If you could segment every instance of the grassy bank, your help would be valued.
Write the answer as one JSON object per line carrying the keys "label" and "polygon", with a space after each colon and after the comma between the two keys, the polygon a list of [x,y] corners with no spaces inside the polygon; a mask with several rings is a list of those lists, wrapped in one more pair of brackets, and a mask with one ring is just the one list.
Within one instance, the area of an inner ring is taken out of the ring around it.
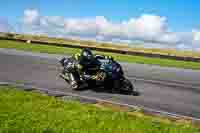
{"label": "grassy bank", "polygon": [[[133,63],[147,64],[158,65],[162,66],[173,67],[189,69],[200,69],[200,63],[198,62],[190,62],[173,60],[167,59],[153,58],[138,56],[125,55],[121,54],[117,54],[105,52],[99,52],[95,51],[96,53],[108,55],[112,55],[115,59],[119,61],[123,61]],[[0,48],[11,48],[15,49],[28,51],[45,53],[56,54],[65,54],[70,55],[68,54],[73,54],[80,51],[80,49],[72,48],[66,48],[54,46],[50,46],[38,44],[29,44],[21,42],[10,41],[4,40],[0,40]]]}
{"label": "grassy bank", "polygon": [[132,115],[125,112],[115,111],[113,109],[104,107],[99,107],[92,105],[85,105],[75,101],[65,101],[44,95],[34,92],[25,92],[21,90],[18,90],[12,87],[0,87],[0,132],[22,132],[22,131],[31,133],[32,132],[45,132],[52,133],[56,132],[77,133],[81,132],[82,133],[142,133],[196,133],[200,132],[200,129],[194,128],[191,124],[187,123],[177,123],[151,117],[149,117],[132,112]]}

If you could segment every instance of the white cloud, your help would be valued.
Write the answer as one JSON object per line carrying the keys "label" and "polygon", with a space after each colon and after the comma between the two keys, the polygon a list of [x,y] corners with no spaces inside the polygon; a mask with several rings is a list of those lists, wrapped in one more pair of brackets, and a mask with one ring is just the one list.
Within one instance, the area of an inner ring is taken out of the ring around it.
{"label": "white cloud", "polygon": [[34,9],[28,9],[24,11],[24,13],[23,22],[28,25],[38,25],[40,22],[40,16],[38,10]]}
{"label": "white cloud", "polygon": [[169,32],[165,33],[167,32],[164,33],[159,36],[158,36],[157,40],[161,43],[172,44],[176,44],[180,42],[180,37],[175,33]]}
{"label": "white cloud", "polygon": [[89,36],[96,36],[97,34],[98,29],[96,28],[98,28],[96,24],[96,20],[94,19],[86,18],[84,19],[66,19],[64,23],[65,32],[68,34],[76,35]]}
{"label": "white cloud", "polygon": [[0,32],[10,32],[11,31],[11,27],[7,20],[3,19],[0,18]]}
{"label": "white cloud", "polygon": [[87,39],[92,39],[100,41],[126,42],[131,43],[131,41],[139,40],[144,43],[144,46],[157,47],[163,47],[184,48],[188,48],[186,49],[200,47],[199,43],[200,41],[200,31],[196,30],[189,32],[172,32],[169,27],[167,21],[166,17],[148,14],[144,14],[136,18],[132,18],[127,21],[123,21],[119,23],[114,23],[109,20],[103,16],[98,16],[91,18],[66,18],[59,16],[42,16],[37,9],[28,9],[24,11],[23,22],[23,32],[27,33],[38,34],[46,34],[50,36],[63,37],[69,37]]}
{"label": "white cloud", "polygon": [[194,30],[192,31],[193,35],[193,41],[196,42],[200,43],[200,31],[196,30]]}
{"label": "white cloud", "polygon": [[123,24],[125,32],[129,37],[133,37],[144,38],[149,40],[156,39],[159,35],[164,33],[166,30],[166,18],[158,16],[151,15],[147,15],[145,14],[138,18],[133,18],[128,21],[129,22],[124,22]]}
{"label": "white cloud", "polygon": [[120,39],[125,40],[130,39],[130,40],[138,38],[144,40],[151,40],[160,42],[161,41],[166,42],[172,38],[174,40],[175,36],[170,34],[166,34],[164,33],[168,31],[167,26],[166,19],[167,18],[158,16],[150,15],[142,15],[141,17],[137,18],[133,18],[126,22],[120,23],[113,23],[102,16],[98,16],[94,18],[65,18],[57,16],[41,16],[37,10],[33,9],[32,10],[28,9],[24,11],[24,19],[23,17],[24,24],[34,27],[39,27],[44,30],[48,32],[54,31],[56,29],[61,31],[63,32],[59,34],[64,34],[84,36],[91,36],[96,37],[101,36],[105,39]]}

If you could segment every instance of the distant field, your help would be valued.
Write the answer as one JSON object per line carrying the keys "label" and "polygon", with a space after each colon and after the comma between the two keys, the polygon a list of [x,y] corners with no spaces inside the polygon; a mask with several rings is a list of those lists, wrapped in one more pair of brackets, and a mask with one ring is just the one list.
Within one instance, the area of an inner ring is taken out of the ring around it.
{"label": "distant field", "polygon": [[[138,56],[125,55],[121,54],[117,54],[105,52],[99,52],[95,51],[95,53],[113,56],[116,60],[121,61],[133,63],[147,64],[158,65],[162,66],[173,67],[189,69],[193,69],[200,70],[200,62],[189,62],[173,60],[167,59],[153,58]],[[70,55],[80,51],[80,49],[76,48],[65,48],[61,47],[44,45],[40,44],[29,44],[21,42],[12,41],[4,40],[0,40],[0,48],[5,48],[16,49],[20,50],[36,52],[54,54],[63,54]]]}
{"label": "distant field", "polygon": [[187,57],[200,57],[200,52],[188,51],[179,51],[175,49],[167,49],[151,48],[147,48],[141,47],[140,43],[138,46],[137,44],[131,45],[135,47],[130,47],[129,45],[124,43],[125,44],[119,43],[99,43],[92,41],[75,40],[71,39],[55,38],[50,38],[46,36],[37,36],[27,35],[15,34],[11,34],[1,33],[0,31],[0,37],[7,37],[19,39],[26,39],[31,40],[44,41],[52,43],[68,44],[79,45],[91,46],[95,46],[107,48],[116,49],[122,49],[131,51],[148,53],[166,55],[178,56]]}
{"label": "distant field", "polygon": [[145,115],[139,111],[135,111],[129,112],[122,111],[96,104],[97,105],[82,104],[77,101],[64,101],[58,98],[51,97],[35,92],[25,92],[12,87],[0,87],[0,132],[4,133],[22,133],[20,132],[29,133],[59,133],[63,132],[68,133],[199,133],[200,129],[195,127],[188,121],[181,120],[174,122],[164,118],[158,118]]}

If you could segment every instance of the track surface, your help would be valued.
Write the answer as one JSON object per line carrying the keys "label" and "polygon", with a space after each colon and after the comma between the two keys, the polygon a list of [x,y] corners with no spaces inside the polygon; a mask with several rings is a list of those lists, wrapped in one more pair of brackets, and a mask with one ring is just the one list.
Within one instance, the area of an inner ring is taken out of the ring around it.
{"label": "track surface", "polygon": [[[137,88],[141,94],[140,96],[132,96],[117,94],[112,94],[105,92],[97,90],[93,90],[75,91],[71,90],[67,84],[63,80],[58,77],[58,69],[59,67],[58,60],[63,56],[59,55],[37,54],[13,50],[0,49],[0,81],[15,82],[29,84],[37,86],[65,92],[70,92],[78,94],[85,96],[90,96],[100,98],[106,100],[111,100],[117,102],[146,107],[169,112],[193,117],[200,118],[200,81],[199,83],[200,75],[200,71],[194,70],[188,70],[172,68],[168,68],[148,65],[138,64],[134,64],[122,63],[124,69],[127,76]],[[169,86],[165,85],[165,81],[167,83],[175,83],[178,85]],[[157,81],[162,81],[162,84],[156,84]],[[155,81],[155,82],[149,82],[149,80]],[[136,78],[136,80],[132,80]]]}

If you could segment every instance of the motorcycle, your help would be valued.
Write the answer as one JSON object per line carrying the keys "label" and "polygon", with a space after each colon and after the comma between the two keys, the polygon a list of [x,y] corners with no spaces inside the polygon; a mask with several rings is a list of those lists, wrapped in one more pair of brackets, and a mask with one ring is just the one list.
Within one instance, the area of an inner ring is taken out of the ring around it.
{"label": "motorcycle", "polygon": [[118,93],[125,92],[123,93],[133,94],[135,93],[134,88],[134,87],[130,81],[124,76],[124,73],[122,68],[120,64],[116,61],[111,58],[108,59],[106,58],[102,55],[96,55],[95,57],[96,59],[99,63],[99,65],[97,65],[97,71],[92,73],[96,73],[95,76],[92,76],[91,73],[86,73],[86,72],[81,73],[77,71],[78,62],[76,61],[72,58],[63,58],[59,61],[62,67],[63,68],[61,73],[60,76],[63,79],[69,84],[76,82],[75,86],[70,86],[74,89],[80,89],[82,84],[87,84],[87,86],[97,87],[98,86],[105,87],[103,88],[108,89],[113,93]]}

